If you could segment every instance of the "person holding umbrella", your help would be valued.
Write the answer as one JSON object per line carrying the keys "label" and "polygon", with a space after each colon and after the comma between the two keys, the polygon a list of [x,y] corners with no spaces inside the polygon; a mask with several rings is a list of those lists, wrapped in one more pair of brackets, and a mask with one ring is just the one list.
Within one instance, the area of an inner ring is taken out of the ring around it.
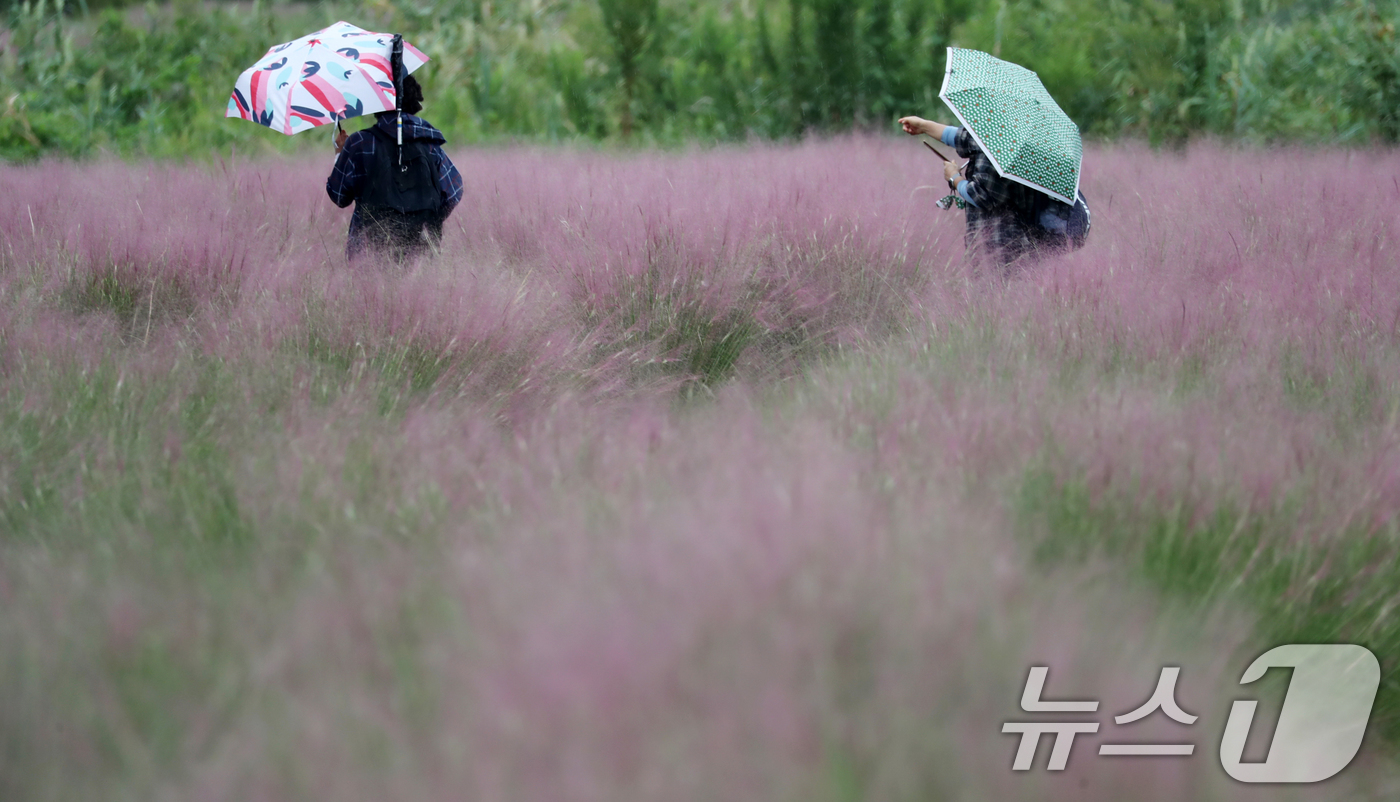
{"label": "person holding umbrella", "polygon": [[[423,105],[422,89],[410,74],[430,59],[398,35],[372,32],[341,21],[299,39],[272,47],[237,79],[227,104],[226,117],[247,120],[288,136],[323,126],[333,126],[337,161],[325,189],[340,208],[356,203],[347,238],[347,254],[352,258],[372,250],[401,259],[423,251],[440,240],[442,223],[462,198],[462,177],[443,150],[444,136],[417,115]],[[349,136],[339,126],[344,120],[370,113],[377,115],[375,125]]]}
{"label": "person holding umbrella", "polygon": [[953,194],[940,203],[944,208],[954,203],[967,210],[966,244],[970,254],[987,258],[1005,271],[1022,258],[1046,251],[1065,250],[1082,246],[1089,230],[1088,207],[1078,186],[1083,150],[1078,130],[1048,94],[1034,72],[974,50],[949,48],[947,70],[940,95],[964,125],[954,127],[909,115],[899,121],[906,134],[930,136],[955,149],[967,162],[962,168],[946,160],[943,173]]}
{"label": "person holding umbrella", "polygon": [[958,156],[969,161],[961,168],[952,160],[943,163],[944,178],[966,212],[965,246],[971,254],[988,258],[1004,268],[1034,250],[1036,235],[1020,210],[1034,204],[1033,190],[1001,177],[965,129],[911,116],[899,120],[905,132],[911,135],[928,135],[956,149]]}

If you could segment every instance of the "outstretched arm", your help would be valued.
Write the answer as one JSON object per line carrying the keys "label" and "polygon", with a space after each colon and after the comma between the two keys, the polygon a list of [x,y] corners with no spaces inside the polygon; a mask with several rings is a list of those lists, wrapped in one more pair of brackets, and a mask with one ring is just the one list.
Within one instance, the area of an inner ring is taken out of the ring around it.
{"label": "outstretched arm", "polygon": [[926,134],[942,141],[944,132],[949,126],[915,116],[900,118],[899,122],[906,133],[912,135]]}

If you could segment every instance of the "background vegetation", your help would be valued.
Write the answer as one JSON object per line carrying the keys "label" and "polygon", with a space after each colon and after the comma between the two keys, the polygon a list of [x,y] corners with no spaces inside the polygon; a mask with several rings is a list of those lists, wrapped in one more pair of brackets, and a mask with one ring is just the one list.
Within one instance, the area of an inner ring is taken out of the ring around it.
{"label": "background vegetation", "polygon": [[222,117],[234,78],[269,47],[339,19],[406,34],[434,59],[420,74],[429,97],[428,116],[456,143],[505,139],[542,141],[627,139],[651,144],[795,137],[814,131],[887,128],[902,113],[946,114],[936,95],[950,43],[990,51],[1034,69],[1085,132],[1097,137],[1133,136],[1166,143],[1200,133],[1257,141],[1395,142],[1400,139],[1400,0],[833,0],[434,0],[365,0],[359,3],[192,3],[138,6],[104,0],[28,0],[8,6],[0,47],[0,157],[25,160],[45,153],[202,154],[231,147],[286,150],[323,146],[314,134],[291,141]]}

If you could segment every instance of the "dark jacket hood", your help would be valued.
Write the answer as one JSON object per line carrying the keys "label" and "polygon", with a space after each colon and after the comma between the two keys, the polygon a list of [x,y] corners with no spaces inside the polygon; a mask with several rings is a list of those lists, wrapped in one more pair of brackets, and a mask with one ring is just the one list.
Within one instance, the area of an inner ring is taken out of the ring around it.
{"label": "dark jacket hood", "polygon": [[[403,113],[403,135],[405,141],[420,141],[432,144],[441,145],[445,143],[445,138],[442,133],[428,122],[414,115]],[[398,113],[390,111],[377,114],[376,126],[391,137],[397,137],[397,121]]]}

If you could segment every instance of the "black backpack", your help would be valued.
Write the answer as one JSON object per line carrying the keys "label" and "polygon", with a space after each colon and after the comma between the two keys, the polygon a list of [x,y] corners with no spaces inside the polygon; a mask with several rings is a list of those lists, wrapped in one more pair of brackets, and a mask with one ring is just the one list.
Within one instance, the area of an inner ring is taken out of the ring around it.
{"label": "black backpack", "polygon": [[378,139],[368,173],[366,189],[357,200],[357,209],[362,214],[370,242],[381,247],[388,247],[396,251],[417,251],[427,246],[426,231],[433,243],[440,241],[442,226],[442,201],[431,157],[431,145],[418,141],[407,141],[400,147],[393,137],[376,124],[367,130]]}
{"label": "black backpack", "polygon": [[1071,250],[1079,249],[1085,244],[1091,225],[1091,217],[1086,198],[1080,189],[1072,206],[1040,192],[1031,192],[1034,200],[1018,211],[1023,222],[1039,241],[1044,244]]}

